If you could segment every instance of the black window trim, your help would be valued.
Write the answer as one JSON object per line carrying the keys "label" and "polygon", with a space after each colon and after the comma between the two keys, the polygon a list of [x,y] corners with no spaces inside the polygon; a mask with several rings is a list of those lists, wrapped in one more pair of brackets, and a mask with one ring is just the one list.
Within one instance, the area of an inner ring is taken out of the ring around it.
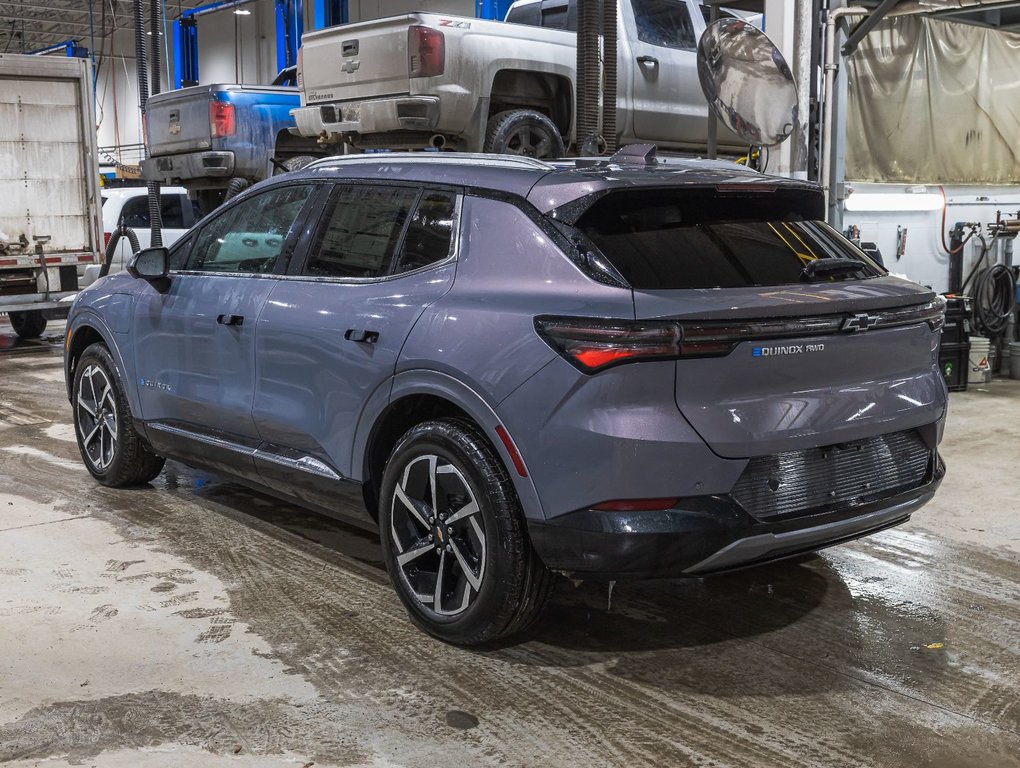
{"label": "black window trim", "polygon": [[315,179],[294,179],[259,190],[253,194],[249,193],[239,195],[203,217],[198,224],[179,238],[191,241],[188,246],[188,253],[185,263],[190,262],[193,250],[205,229],[233,208],[248,200],[292,186],[307,186],[312,188],[300,211],[271,272],[262,273],[210,271],[189,269],[171,270],[169,274],[180,275],[217,277],[242,277],[255,279],[278,278],[285,276],[287,268],[295,259],[293,258],[299,244],[303,242],[303,231],[308,217],[313,209],[312,204],[321,194],[322,188],[329,185],[323,181]]}
{"label": "black window trim", "polygon": [[[323,282],[345,284],[373,284],[400,279],[444,266],[459,259],[462,212],[465,189],[457,185],[412,181],[360,178],[356,179],[333,180],[329,191],[310,224],[307,235],[302,242],[299,253],[294,254],[284,279],[311,282]],[[374,277],[337,277],[308,275],[303,273],[312,243],[326,220],[326,211],[333,212],[330,203],[345,189],[353,186],[379,187],[392,188],[398,187],[416,190],[417,194],[410,210],[410,214],[404,223],[385,274]],[[449,192],[455,197],[450,252],[442,259],[416,269],[398,273],[393,273],[411,221],[419,203],[424,195],[430,191]]]}

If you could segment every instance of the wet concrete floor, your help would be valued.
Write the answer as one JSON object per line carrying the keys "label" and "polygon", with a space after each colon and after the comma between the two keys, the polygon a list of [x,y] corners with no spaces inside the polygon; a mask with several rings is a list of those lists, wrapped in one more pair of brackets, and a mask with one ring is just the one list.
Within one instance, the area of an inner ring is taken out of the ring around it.
{"label": "wet concrete floor", "polygon": [[452,648],[424,636],[408,622],[382,568],[377,537],[173,464],[146,490],[112,490],[96,486],[80,463],[63,389],[59,324],[42,343],[14,343],[7,326],[0,325],[0,762],[18,766],[426,766],[931,766],[935,768],[1020,766],[1020,520],[1016,460],[1020,452],[1020,382],[997,381],[980,391],[953,395],[944,453],[951,471],[936,501],[900,528],[827,551],[808,562],[779,564],[715,578],[616,585],[609,608],[605,587],[560,582],[547,615],[529,635],[484,651]]}

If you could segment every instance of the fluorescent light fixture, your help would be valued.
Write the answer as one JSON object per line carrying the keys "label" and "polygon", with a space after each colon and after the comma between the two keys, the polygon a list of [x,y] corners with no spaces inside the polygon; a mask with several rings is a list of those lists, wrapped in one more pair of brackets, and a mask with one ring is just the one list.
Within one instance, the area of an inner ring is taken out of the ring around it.
{"label": "fluorescent light fixture", "polygon": [[935,193],[880,193],[854,192],[847,197],[844,204],[847,211],[888,211],[892,212],[925,211],[932,211],[941,209],[943,202],[942,195]]}
{"label": "fluorescent light fixture", "polygon": [[238,8],[233,11],[234,15],[245,16],[251,15],[251,10]]}

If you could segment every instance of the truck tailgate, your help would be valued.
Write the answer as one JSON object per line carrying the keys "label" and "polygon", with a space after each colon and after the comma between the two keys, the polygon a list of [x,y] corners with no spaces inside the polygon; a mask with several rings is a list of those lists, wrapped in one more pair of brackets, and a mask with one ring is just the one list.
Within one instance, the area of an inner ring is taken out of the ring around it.
{"label": "truck tailgate", "polygon": [[211,146],[211,138],[209,104],[213,97],[213,89],[219,86],[196,86],[167,92],[151,97],[147,102],[146,128],[150,154],[156,156],[207,149]]}
{"label": "truck tailgate", "polygon": [[305,104],[343,100],[374,98],[409,93],[408,28],[421,22],[414,14],[335,27],[305,35],[302,42],[302,97]]}
{"label": "truck tailgate", "polygon": [[33,237],[50,237],[43,249],[52,253],[94,251],[89,202],[86,198],[86,156],[83,152],[81,88],[79,81],[37,78],[29,85],[23,78],[0,74],[0,229],[11,242],[17,242],[23,234],[29,244],[26,254],[34,253]]}

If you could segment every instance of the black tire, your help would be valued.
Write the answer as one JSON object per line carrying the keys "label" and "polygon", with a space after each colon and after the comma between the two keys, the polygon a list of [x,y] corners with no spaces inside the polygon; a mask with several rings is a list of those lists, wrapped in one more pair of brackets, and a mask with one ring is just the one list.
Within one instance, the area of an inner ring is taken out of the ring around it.
{"label": "black tire", "polygon": [[77,362],[72,391],[73,419],[78,446],[87,469],[100,484],[112,487],[126,487],[147,483],[159,474],[165,463],[165,459],[153,453],[135,431],[131,413],[116,366],[107,348],[102,343],[94,343],[85,350]]}
{"label": "black tire", "polygon": [[[402,437],[387,460],[380,493],[379,516],[383,553],[392,582],[412,621],[425,632],[452,644],[475,646],[523,631],[537,619],[551,591],[554,579],[533,550],[512,481],[493,448],[476,426],[460,419],[444,418],[417,424]],[[414,511],[402,501],[398,491],[413,502]],[[435,486],[435,508],[430,502]]]}
{"label": "black tire", "polygon": [[488,122],[483,151],[498,154],[513,154],[539,158],[561,158],[565,153],[565,147],[559,131],[550,119],[542,113],[530,110],[508,110],[492,116]]}
{"label": "black tire", "polygon": [[9,318],[13,329],[19,338],[26,339],[32,339],[40,337],[43,333],[47,325],[47,321],[41,310],[29,310],[27,311],[14,311],[9,313]]}
{"label": "black tire", "polygon": [[299,155],[286,158],[282,161],[282,165],[286,168],[288,172],[300,170],[316,160],[320,158],[316,156],[310,155]]}

